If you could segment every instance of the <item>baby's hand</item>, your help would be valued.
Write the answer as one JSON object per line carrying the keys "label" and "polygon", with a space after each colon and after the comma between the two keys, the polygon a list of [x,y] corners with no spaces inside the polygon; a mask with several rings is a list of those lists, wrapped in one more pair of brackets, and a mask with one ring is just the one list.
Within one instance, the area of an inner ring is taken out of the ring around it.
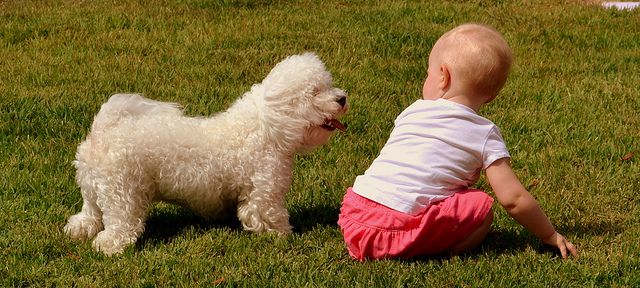
{"label": "baby's hand", "polygon": [[578,257],[578,252],[577,248],[573,244],[566,240],[563,236],[556,232],[555,232],[549,237],[541,240],[546,244],[559,248],[563,259],[567,259],[568,257],[567,250],[576,258]]}

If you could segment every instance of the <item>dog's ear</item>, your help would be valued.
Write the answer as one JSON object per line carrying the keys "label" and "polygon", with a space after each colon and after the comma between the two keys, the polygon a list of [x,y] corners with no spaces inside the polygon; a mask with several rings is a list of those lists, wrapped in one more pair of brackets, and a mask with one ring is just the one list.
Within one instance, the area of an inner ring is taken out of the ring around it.
{"label": "dog's ear", "polygon": [[317,96],[320,92],[320,88],[318,86],[314,85],[312,88],[312,89],[311,93],[313,97]]}
{"label": "dog's ear", "polygon": [[303,139],[303,133],[304,129],[308,124],[308,122],[298,118],[292,117],[282,113],[281,111],[277,111],[266,105],[261,107],[260,118],[260,129],[264,138],[269,139],[269,143],[275,144],[279,149],[286,150],[293,152],[300,146]]}

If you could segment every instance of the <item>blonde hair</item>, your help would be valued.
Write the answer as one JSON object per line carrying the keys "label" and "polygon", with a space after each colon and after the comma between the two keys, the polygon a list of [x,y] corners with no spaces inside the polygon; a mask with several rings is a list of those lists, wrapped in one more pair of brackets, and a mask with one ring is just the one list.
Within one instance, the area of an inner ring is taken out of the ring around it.
{"label": "blonde hair", "polygon": [[475,92],[488,96],[496,96],[499,92],[506,82],[513,59],[512,51],[503,36],[495,29],[487,25],[475,23],[467,23],[459,26],[447,32],[440,37],[436,44],[441,43],[441,58],[442,64],[447,64],[452,72],[456,72],[460,79],[466,87],[472,87]]}

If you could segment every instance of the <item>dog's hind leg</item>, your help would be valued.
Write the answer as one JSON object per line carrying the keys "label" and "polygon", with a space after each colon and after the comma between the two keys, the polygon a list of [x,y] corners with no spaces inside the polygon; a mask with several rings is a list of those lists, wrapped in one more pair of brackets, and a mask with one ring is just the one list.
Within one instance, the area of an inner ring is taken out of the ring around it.
{"label": "dog's hind leg", "polygon": [[[86,241],[94,236],[103,229],[102,217],[102,213],[98,208],[95,202],[95,196],[88,199],[84,197],[84,203],[81,212],[70,217],[67,224],[64,228],[64,232],[74,241]],[[90,193],[83,191],[82,195]]]}
{"label": "dog's hind leg", "polygon": [[135,243],[144,231],[144,223],[147,217],[151,201],[150,187],[139,184],[145,181],[139,183],[124,183],[120,182],[107,188],[108,190],[102,191],[98,195],[98,204],[103,215],[104,230],[98,233],[91,246],[97,251],[100,251],[107,255],[121,254],[126,246]]}
{"label": "dog's hind leg", "polygon": [[96,192],[98,184],[92,180],[96,178],[92,174],[95,172],[87,165],[83,162],[79,161],[74,161],[74,165],[78,168],[76,179],[81,189],[81,193],[83,198],[83,206],[81,212],[70,217],[67,224],[64,228],[64,232],[74,241],[86,241],[94,236],[103,229],[102,217],[102,213],[98,207],[96,201],[97,197]]}

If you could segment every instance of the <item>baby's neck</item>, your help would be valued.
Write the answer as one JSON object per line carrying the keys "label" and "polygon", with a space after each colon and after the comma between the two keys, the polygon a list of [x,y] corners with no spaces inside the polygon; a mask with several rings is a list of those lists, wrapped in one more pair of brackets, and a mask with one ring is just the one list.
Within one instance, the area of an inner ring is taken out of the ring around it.
{"label": "baby's neck", "polygon": [[473,110],[477,113],[482,105],[487,101],[485,100],[484,100],[480,97],[468,96],[464,94],[446,94],[441,98],[455,103],[457,103],[466,106]]}

